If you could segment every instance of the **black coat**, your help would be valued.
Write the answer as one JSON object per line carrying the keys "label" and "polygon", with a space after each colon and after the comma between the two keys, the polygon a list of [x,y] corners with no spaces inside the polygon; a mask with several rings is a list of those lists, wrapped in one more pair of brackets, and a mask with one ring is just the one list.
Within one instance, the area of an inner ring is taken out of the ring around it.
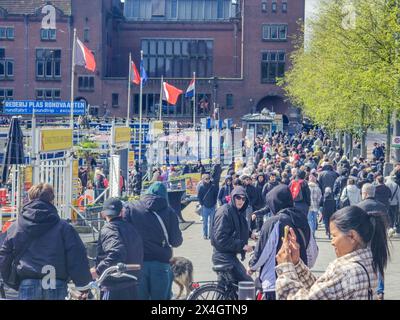
{"label": "black coat", "polygon": [[243,247],[247,244],[250,235],[245,213],[248,205],[248,199],[239,211],[234,204],[234,195],[246,195],[243,187],[237,187],[233,190],[231,202],[222,206],[217,209],[212,227],[211,239],[211,243],[214,248],[213,261],[217,261],[226,262],[237,257],[235,256],[240,253],[243,257],[244,255]]}
{"label": "black coat", "polygon": [[264,186],[262,192],[262,197],[264,200],[265,202],[266,196],[272,189],[280,184],[279,181],[274,181],[276,182],[267,182]]}
{"label": "black coat", "polygon": [[389,209],[391,196],[392,196],[390,188],[388,187],[384,184],[380,185],[375,186],[375,199],[380,202],[384,204],[389,211]]}
{"label": "black coat", "polygon": [[92,279],[89,269],[89,264],[85,247],[78,234],[72,226],[65,221],[59,218],[56,208],[50,203],[37,199],[28,203],[23,207],[22,212],[17,221],[13,223],[7,232],[7,236],[0,250],[0,270],[4,279],[8,278],[12,257],[13,250],[20,251],[27,241],[31,242],[30,246],[26,249],[17,266],[18,274],[21,280],[28,279],[40,279],[46,274],[42,274],[42,268],[47,265],[54,266],[56,273],[57,279],[67,281],[71,279],[77,286],[83,286],[88,284]]}
{"label": "black coat", "polygon": [[198,200],[200,204],[201,205],[207,208],[214,208],[217,202],[218,192],[218,187],[211,183],[205,184],[201,182],[198,189]]}
{"label": "black coat", "polygon": [[[101,230],[99,237],[97,250],[96,269],[99,275],[103,273],[106,268],[116,265],[119,263],[132,264],[143,264],[143,243],[140,235],[131,224],[118,217],[105,224]],[[114,289],[127,287],[133,284],[135,280],[125,277],[120,278],[109,278],[102,284],[109,289]],[[140,270],[139,271],[127,272],[137,277],[140,275]]]}
{"label": "black coat", "polygon": [[334,184],[337,178],[338,178],[338,174],[334,171],[333,171],[331,166],[326,166],[323,168],[323,172],[320,175],[318,179],[318,181],[320,185],[322,193],[323,195],[326,187],[330,187],[332,191],[334,188]]}
{"label": "black coat", "polygon": [[333,193],[335,197],[335,198],[339,198],[344,188],[346,187],[348,178],[347,176],[341,176],[337,178],[334,184]]}
{"label": "black coat", "polygon": [[382,203],[373,198],[368,198],[364,200],[357,204],[357,206],[367,212],[379,212],[388,214],[388,210],[386,206]]}
{"label": "black coat", "polygon": [[259,199],[259,197],[257,189],[251,184],[245,186],[246,193],[249,200],[249,205],[251,205],[253,209],[258,207]]}
{"label": "black coat", "polygon": [[133,225],[142,237],[144,249],[144,261],[157,261],[165,263],[168,263],[172,256],[172,248],[168,247],[166,244],[164,233],[159,221],[153,213],[154,210],[160,217],[163,221],[168,233],[169,241],[172,247],[178,247],[183,243],[182,233],[179,228],[179,224],[178,217],[174,210],[169,206],[165,198],[154,195],[144,195],[140,201],[126,204],[125,220],[133,224]]}

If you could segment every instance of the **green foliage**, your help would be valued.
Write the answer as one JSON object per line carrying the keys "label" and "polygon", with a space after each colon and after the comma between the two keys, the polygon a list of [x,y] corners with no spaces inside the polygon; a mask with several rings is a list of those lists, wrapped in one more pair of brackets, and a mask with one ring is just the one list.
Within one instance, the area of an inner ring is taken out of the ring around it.
{"label": "green foliage", "polygon": [[324,126],[331,130],[339,130],[355,132],[364,131],[370,127],[380,127],[385,123],[386,115],[399,107],[400,96],[399,83],[400,78],[399,47],[397,37],[400,32],[400,27],[398,19],[400,11],[395,0],[353,0],[352,3],[356,13],[355,25],[347,24],[349,15],[348,0],[337,0],[322,3],[317,18],[311,21],[311,38],[305,49],[303,45],[303,39],[296,39],[296,49],[291,56],[292,67],[279,82],[286,92],[292,102],[302,108],[303,112],[315,122]]}

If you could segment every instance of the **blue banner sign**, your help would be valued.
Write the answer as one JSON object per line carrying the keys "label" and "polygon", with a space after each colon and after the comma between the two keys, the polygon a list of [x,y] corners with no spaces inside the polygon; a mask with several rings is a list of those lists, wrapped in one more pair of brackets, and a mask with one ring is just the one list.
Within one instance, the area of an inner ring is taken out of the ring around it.
{"label": "blue banner sign", "polygon": [[[37,101],[27,100],[25,101],[16,100],[12,101],[4,101],[4,113],[11,115],[31,115],[34,110],[35,115],[70,115],[70,102],[64,101]],[[80,101],[78,102],[74,102],[74,115],[85,115],[86,106],[85,102]]]}

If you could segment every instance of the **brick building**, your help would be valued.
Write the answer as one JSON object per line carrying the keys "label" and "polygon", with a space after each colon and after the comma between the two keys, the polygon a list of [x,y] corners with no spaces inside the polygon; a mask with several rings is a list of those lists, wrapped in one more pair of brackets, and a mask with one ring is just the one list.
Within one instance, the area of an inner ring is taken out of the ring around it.
{"label": "brick building", "polygon": [[[74,99],[85,99],[91,107],[90,112],[110,116],[125,117],[127,113],[127,96],[128,56],[131,51],[134,62],[139,66],[140,50],[144,51],[144,63],[149,79],[144,88],[143,105],[143,116],[149,118],[158,116],[161,76],[170,83],[185,91],[193,72],[197,74],[197,115],[202,116],[212,115],[216,106],[222,118],[234,118],[236,123],[245,114],[260,111],[264,108],[282,114],[285,123],[298,121],[300,113],[285,100],[283,91],[275,85],[275,77],[283,75],[289,66],[288,58],[293,47],[292,38],[300,33],[299,20],[304,20],[305,0],[125,0],[123,4],[118,0],[34,0],[18,1],[0,0],[0,99],[25,99],[70,100],[70,92],[73,28],[77,29],[78,38],[95,53],[97,65],[96,73],[91,73],[80,67],[76,67]],[[175,118],[190,121],[193,113],[191,101],[181,96],[175,107],[163,106],[163,118]],[[56,24],[54,29],[42,29],[43,18],[49,13],[47,7],[50,3],[55,8]],[[132,117],[138,117],[139,87],[132,84]]]}

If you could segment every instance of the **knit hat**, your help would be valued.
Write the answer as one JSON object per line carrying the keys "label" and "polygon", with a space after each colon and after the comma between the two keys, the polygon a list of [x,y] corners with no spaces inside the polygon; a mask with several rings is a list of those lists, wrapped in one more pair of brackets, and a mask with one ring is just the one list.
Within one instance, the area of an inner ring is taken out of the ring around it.
{"label": "knit hat", "polygon": [[150,195],[155,195],[159,196],[163,198],[168,202],[168,194],[166,186],[161,182],[157,181],[158,182],[154,182],[147,190],[145,194]]}

